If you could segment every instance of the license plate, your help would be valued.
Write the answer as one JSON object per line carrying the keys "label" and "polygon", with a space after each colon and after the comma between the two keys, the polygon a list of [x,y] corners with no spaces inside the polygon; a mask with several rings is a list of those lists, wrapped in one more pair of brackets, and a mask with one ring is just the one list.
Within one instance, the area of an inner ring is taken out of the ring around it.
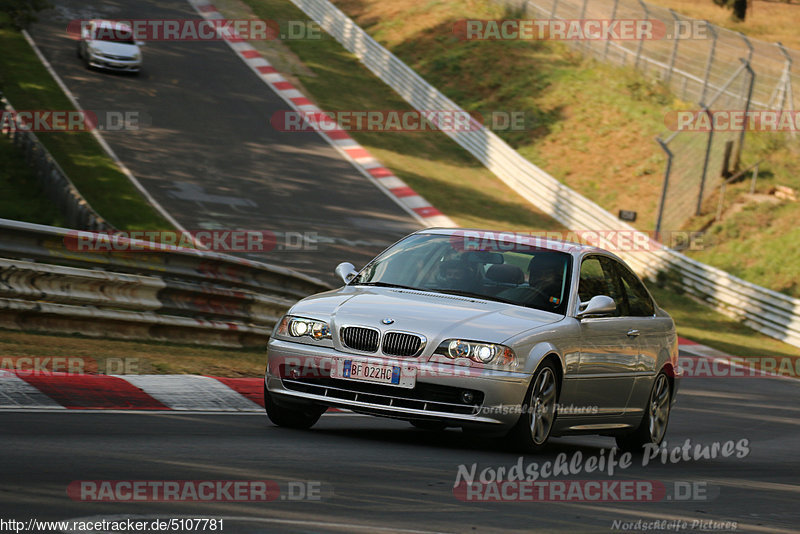
{"label": "license plate", "polygon": [[405,388],[413,388],[415,384],[415,369],[398,365],[375,363],[367,361],[348,359],[337,359],[331,370],[331,377],[357,381],[383,384]]}

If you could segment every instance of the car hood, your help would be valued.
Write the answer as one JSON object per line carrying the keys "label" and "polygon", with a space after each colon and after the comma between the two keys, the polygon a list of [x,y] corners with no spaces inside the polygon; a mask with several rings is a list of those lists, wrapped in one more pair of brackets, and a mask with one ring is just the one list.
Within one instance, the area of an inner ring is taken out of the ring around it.
{"label": "car hood", "polygon": [[[460,338],[478,341],[500,343],[521,332],[562,320],[562,316],[556,314],[508,304],[445,294],[400,289],[358,286],[346,287],[310,297],[296,304],[289,313],[330,322],[332,328],[337,330],[343,326],[368,326],[384,331],[394,330],[418,333],[424,335],[430,343],[438,343],[449,338]],[[394,321],[388,325],[381,323],[385,319]]]}
{"label": "car hood", "polygon": [[129,44],[111,41],[94,40],[90,42],[91,47],[101,54],[108,54],[120,56],[132,57],[140,52],[139,47],[134,44]]}

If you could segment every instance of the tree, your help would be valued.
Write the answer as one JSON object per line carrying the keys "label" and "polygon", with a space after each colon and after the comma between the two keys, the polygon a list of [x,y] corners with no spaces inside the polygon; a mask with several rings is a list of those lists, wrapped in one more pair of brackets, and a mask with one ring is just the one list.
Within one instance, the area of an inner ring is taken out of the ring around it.
{"label": "tree", "polygon": [[[19,29],[25,28],[32,22],[36,20],[36,12],[51,7],[50,3],[46,0],[0,0],[0,26],[9,22],[13,26]],[[4,12],[8,17],[1,17]]]}
{"label": "tree", "polygon": [[739,21],[744,21],[746,16],[747,6],[747,0],[713,0],[715,4],[731,9],[733,13],[733,18]]}

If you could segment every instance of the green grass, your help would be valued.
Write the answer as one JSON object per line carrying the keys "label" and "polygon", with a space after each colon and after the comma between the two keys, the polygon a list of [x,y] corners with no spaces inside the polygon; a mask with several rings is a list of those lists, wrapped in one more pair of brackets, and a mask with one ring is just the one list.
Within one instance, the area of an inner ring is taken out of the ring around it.
{"label": "green grass", "polygon": [[55,226],[63,226],[64,220],[62,216],[46,196],[39,183],[31,167],[27,164],[21,151],[6,136],[0,136],[0,182],[0,218],[4,218],[39,224]]}
{"label": "green grass", "polygon": [[[145,199],[105,152],[90,133],[63,132],[37,133],[39,138],[58,162],[83,196],[98,213],[120,230],[164,229],[172,227]],[[19,32],[0,25],[0,88],[17,110],[66,110],[74,108]],[[36,213],[17,213],[23,220],[29,220]],[[24,204],[23,198],[19,198],[20,203]]]}

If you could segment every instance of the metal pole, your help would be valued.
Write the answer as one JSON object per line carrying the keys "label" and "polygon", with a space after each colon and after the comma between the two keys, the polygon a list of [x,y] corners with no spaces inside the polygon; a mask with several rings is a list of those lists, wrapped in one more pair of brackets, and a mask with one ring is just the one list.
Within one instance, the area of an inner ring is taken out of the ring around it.
{"label": "metal pole", "polygon": [[[639,69],[639,63],[644,42],[644,31],[643,35],[640,39],[637,49],[636,57],[635,62],[635,69]],[[649,15],[649,11],[646,5],[643,0],[639,0],[639,3],[642,8],[644,12],[644,19],[648,21]]]}
{"label": "metal pole", "polygon": [[756,185],[756,181],[758,176],[759,164],[756,164],[754,167],[752,177],[750,192],[751,195],[754,194]]}
{"label": "metal pole", "polygon": [[706,66],[702,91],[699,103],[702,107],[704,105],[706,93],[710,76],[711,67],[713,63],[716,48],[717,34],[713,26],[707,21],[705,21],[712,35],[713,39]]}
{"label": "metal pole", "polygon": [[555,18],[557,10],[559,0],[554,0],[553,2],[553,6],[551,11],[550,18],[553,19]]}
{"label": "metal pole", "polygon": [[739,135],[739,140],[734,159],[734,168],[738,168],[745,139],[745,136],[747,128],[746,126],[749,121],[747,119],[751,103],[754,88],[755,74],[748,61],[742,60],[747,73],[749,77],[749,81],[745,103],[745,124]]}
{"label": "metal pole", "polygon": [[[584,48],[586,52],[591,52],[592,48],[591,41],[576,41],[577,46]],[[582,22],[585,19],[588,1],[589,0],[583,0],[583,1],[580,13],[579,18]],[[581,22],[582,26],[585,23]]]}
{"label": "metal pole", "polygon": [[709,109],[704,107],[703,111],[708,115],[711,127],[708,138],[701,177],[695,215],[700,215],[704,191],[706,177],[708,169],[713,138],[714,129],[713,118]]}
{"label": "metal pole", "polygon": [[[614,2],[612,12],[610,18],[611,21],[615,20],[617,11],[618,5],[619,0],[614,0]],[[609,42],[610,42],[607,38],[605,45],[603,57],[604,61],[607,57],[607,55],[609,47]]]}
{"label": "metal pole", "polygon": [[[781,42],[778,42],[777,45],[783,54],[786,60],[783,77],[784,89],[783,87],[781,103],[779,107],[779,111],[793,113],[794,107],[791,73],[793,63],[793,59]],[[791,134],[792,138],[796,138],[796,132],[792,129]],[[786,106],[788,100],[788,109],[784,109]]]}
{"label": "metal pole", "polygon": [[667,155],[667,162],[659,205],[654,236],[656,241],[661,242],[661,236],[662,222],[666,199],[673,158],[673,154],[669,149],[666,143],[660,138],[656,138],[656,141]]}
{"label": "metal pole", "polygon": [[669,84],[672,76],[677,55],[679,39],[677,30],[678,26],[678,16],[671,8],[669,11],[673,18],[674,23],[673,28],[674,35],[673,36],[673,45],[669,61],[669,66],[666,73],[666,77],[665,82]]}

